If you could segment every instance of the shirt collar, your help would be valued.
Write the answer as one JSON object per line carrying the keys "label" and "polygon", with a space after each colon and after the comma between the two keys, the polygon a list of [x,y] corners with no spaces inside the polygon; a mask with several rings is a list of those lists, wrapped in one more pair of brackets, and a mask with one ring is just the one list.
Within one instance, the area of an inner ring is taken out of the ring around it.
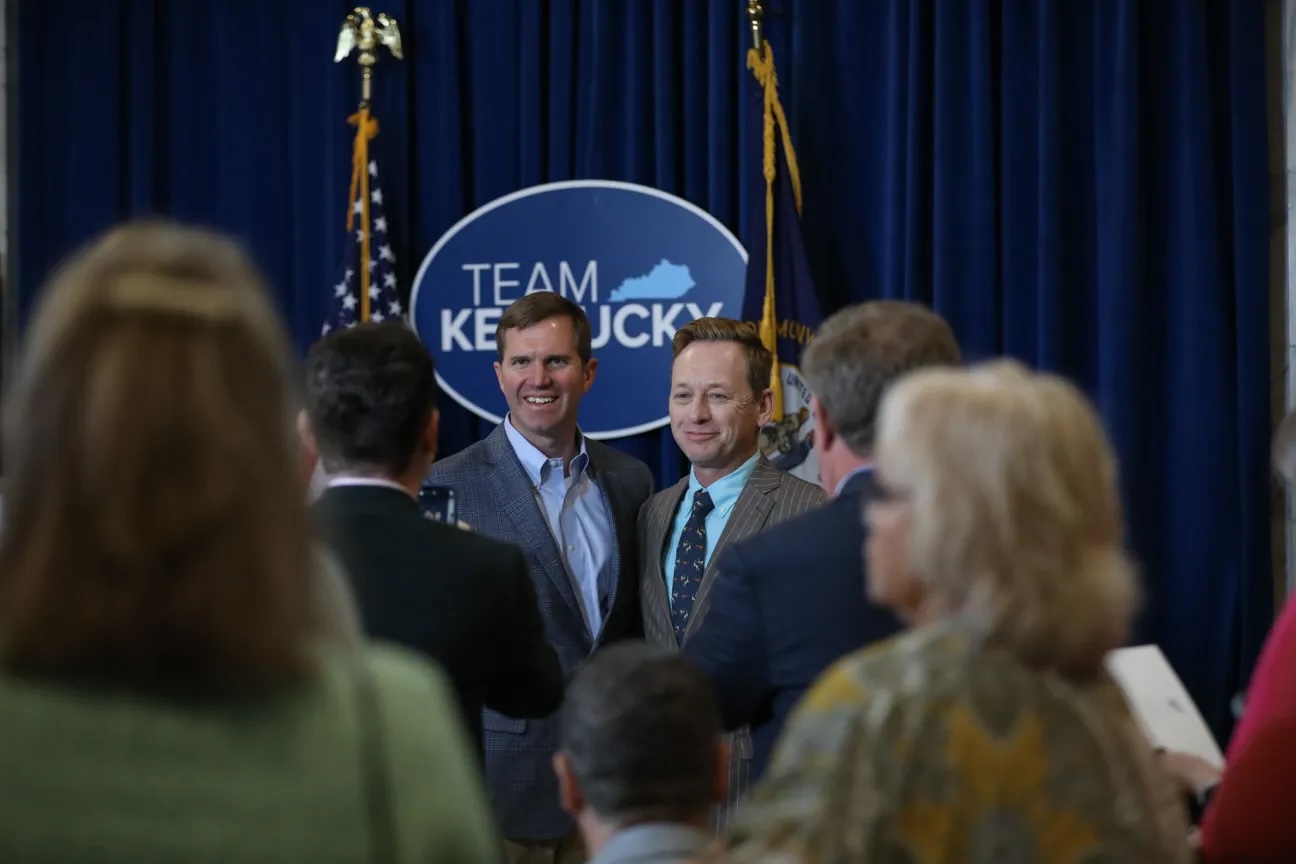
{"label": "shirt collar", "polygon": [[703,487],[697,478],[695,469],[690,469],[688,492],[689,503],[698,490],[706,488],[713,503],[714,510],[721,512],[734,505],[752,474],[761,456],[759,450],[754,455],[732,472],[716,481],[707,487]]}
{"label": "shirt collar", "polygon": [[[561,467],[561,459],[548,457],[523,436],[511,423],[511,413],[504,418],[505,433],[508,440],[533,485],[540,486],[551,471]],[[579,449],[569,466],[572,479],[579,477],[589,465],[589,458],[584,437],[578,428],[577,435]]]}
{"label": "shirt collar", "polygon": [[696,856],[707,848],[713,839],[711,834],[690,825],[674,823],[657,822],[632,825],[615,832],[591,862],[623,860],[647,861]]}
{"label": "shirt collar", "polygon": [[353,477],[344,475],[329,478],[327,482],[327,488],[350,487],[373,487],[388,488],[396,490],[411,498],[417,499],[407,488],[396,482],[385,478],[371,477]]}
{"label": "shirt collar", "polygon": [[858,467],[841,478],[832,494],[834,498],[839,497],[850,481],[857,476],[867,474],[871,474],[874,466],[870,463]]}

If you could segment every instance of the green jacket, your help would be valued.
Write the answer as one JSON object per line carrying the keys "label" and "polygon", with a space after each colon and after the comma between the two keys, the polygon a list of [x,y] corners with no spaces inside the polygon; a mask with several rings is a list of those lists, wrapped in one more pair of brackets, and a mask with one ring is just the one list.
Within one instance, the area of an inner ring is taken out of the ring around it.
{"label": "green jacket", "polygon": [[[397,862],[497,862],[502,855],[474,757],[443,676],[421,660],[392,648],[368,648],[358,655],[331,649],[321,655],[319,675],[298,691],[255,707],[225,708],[183,706],[129,695],[77,691],[0,674],[0,862],[79,862],[147,864],[151,862],[312,862],[371,862],[376,820],[369,817],[366,777],[386,777],[393,830],[377,832],[395,840]],[[365,723],[359,680],[357,657],[367,665],[382,721]],[[361,730],[379,728],[383,758],[364,761]]]}

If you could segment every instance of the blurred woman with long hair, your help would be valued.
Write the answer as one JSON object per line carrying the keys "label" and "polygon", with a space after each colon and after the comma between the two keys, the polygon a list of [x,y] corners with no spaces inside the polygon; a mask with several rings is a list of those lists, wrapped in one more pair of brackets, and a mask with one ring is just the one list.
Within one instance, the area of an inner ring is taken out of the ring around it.
{"label": "blurred woman with long hair", "polygon": [[116,229],[74,258],[46,287],[31,325],[3,417],[3,451],[7,467],[5,530],[0,538],[0,813],[0,861],[494,861],[498,852],[479,779],[445,683],[421,662],[390,650],[344,651],[321,637],[312,596],[313,560],[292,420],[292,375],[287,342],[254,268],[235,244],[209,233],[154,222]]}

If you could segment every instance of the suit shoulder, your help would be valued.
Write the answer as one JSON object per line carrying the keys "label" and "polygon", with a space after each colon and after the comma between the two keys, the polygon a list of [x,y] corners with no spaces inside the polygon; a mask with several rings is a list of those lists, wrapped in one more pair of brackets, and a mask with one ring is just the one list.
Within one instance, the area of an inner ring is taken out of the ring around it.
{"label": "suit shoulder", "polygon": [[481,440],[452,455],[436,461],[432,466],[426,478],[426,482],[436,485],[438,484],[449,485],[469,479],[485,461],[485,440]]}
{"label": "suit shoulder", "polygon": [[828,500],[827,495],[821,486],[811,483],[784,471],[779,493],[781,498],[788,502],[793,507],[799,511],[810,510],[821,506]]}
{"label": "suit shoulder", "polygon": [[687,484],[687,477],[649,495],[642,506],[641,513],[646,512],[655,507],[660,506],[665,502],[672,500],[680,494],[679,486]]}
{"label": "suit shoulder", "polygon": [[[734,544],[726,551],[728,567],[785,573],[791,562],[804,563],[808,549],[814,548],[823,549],[825,544],[832,545],[855,535],[848,529],[859,524],[860,517],[858,509],[845,499],[835,499],[822,506],[814,506],[760,532]],[[852,538],[851,542],[857,549],[858,541]]]}
{"label": "suit shoulder", "polygon": [[596,466],[640,479],[651,479],[651,471],[643,461],[628,455],[608,445],[592,439],[587,439],[586,446]]}

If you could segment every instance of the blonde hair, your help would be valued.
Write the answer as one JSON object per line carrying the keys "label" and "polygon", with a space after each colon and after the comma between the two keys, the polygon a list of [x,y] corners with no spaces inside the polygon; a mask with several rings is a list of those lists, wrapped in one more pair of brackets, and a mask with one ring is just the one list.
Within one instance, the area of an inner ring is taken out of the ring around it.
{"label": "blonde hair", "polygon": [[910,559],[913,571],[939,608],[968,620],[990,642],[1006,648],[1031,665],[1054,667],[1072,674],[1094,673],[1107,650],[1122,644],[1138,602],[1137,578],[1123,548],[1123,527],[1115,458],[1094,410],[1080,392],[1059,377],[1032,373],[1014,361],[995,361],[963,371],[935,369],[916,372],[898,382],[883,399],[877,457],[887,482],[909,492],[912,509]]}
{"label": "blonde hair", "polygon": [[150,222],[117,228],[73,258],[47,285],[31,325],[3,420],[6,525],[0,543],[0,663],[18,673],[119,685],[160,694],[246,694],[278,686],[305,674],[309,609],[309,538],[290,416],[292,381],[287,342],[250,261],[232,242],[209,233]]}

